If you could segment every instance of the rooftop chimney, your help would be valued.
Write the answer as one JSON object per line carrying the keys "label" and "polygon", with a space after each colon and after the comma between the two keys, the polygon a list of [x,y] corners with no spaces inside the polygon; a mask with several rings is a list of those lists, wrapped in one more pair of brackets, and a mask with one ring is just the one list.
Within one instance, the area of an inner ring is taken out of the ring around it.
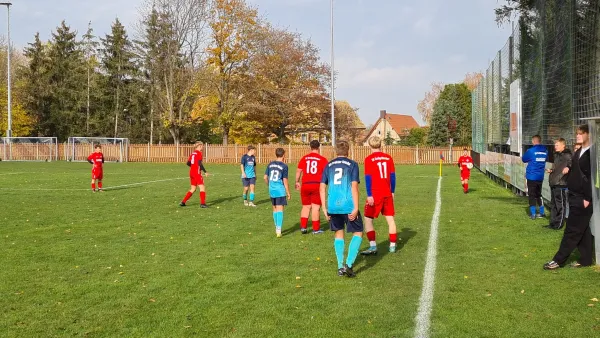
{"label": "rooftop chimney", "polygon": [[381,119],[385,119],[387,114],[386,110],[380,110],[380,117]]}

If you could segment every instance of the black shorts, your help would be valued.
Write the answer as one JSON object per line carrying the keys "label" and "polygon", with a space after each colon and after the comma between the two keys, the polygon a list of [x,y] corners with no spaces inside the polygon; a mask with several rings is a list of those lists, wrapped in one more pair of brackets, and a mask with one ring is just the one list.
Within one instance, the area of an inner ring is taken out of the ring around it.
{"label": "black shorts", "polygon": [[279,197],[273,198],[272,196],[271,201],[273,206],[286,206],[287,204],[287,198],[285,197]]}
{"label": "black shorts", "polygon": [[252,178],[242,178],[242,182],[244,187],[249,187],[251,185],[255,185],[256,181],[256,177]]}
{"label": "black shorts", "polygon": [[364,232],[364,228],[361,214],[359,211],[357,217],[354,221],[350,221],[347,214],[329,214],[330,218],[330,230],[335,231],[344,230],[345,225],[348,233],[360,232]]}

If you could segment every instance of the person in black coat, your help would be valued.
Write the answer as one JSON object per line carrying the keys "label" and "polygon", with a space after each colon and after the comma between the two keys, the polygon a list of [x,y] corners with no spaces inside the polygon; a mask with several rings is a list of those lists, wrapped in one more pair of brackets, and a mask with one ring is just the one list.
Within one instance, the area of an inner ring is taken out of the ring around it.
{"label": "person in black coat", "polygon": [[565,264],[571,253],[577,248],[580,253],[580,259],[572,264],[573,267],[581,267],[593,265],[593,239],[590,227],[590,221],[593,213],[592,202],[591,163],[589,129],[587,125],[580,125],[577,130],[577,142],[582,143],[582,147],[572,156],[572,164],[568,171],[567,185],[569,192],[569,216],[563,237],[558,251],[552,260],[544,265],[544,269],[549,270],[557,269]]}
{"label": "person in black coat", "polygon": [[572,154],[570,150],[566,148],[566,140],[560,137],[555,143],[555,148],[554,159],[552,169],[548,169],[549,175],[549,183],[551,190],[551,215],[550,224],[545,227],[551,229],[558,230],[562,228],[568,212],[568,203],[567,174],[571,165]]}

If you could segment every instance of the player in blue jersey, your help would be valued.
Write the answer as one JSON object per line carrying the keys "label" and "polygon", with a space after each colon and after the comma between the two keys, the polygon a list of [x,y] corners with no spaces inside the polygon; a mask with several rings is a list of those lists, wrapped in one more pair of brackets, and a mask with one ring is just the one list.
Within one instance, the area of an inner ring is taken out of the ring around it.
{"label": "player in blue jersey", "polygon": [[257,207],[254,203],[255,194],[256,172],[256,168],[255,147],[251,145],[247,149],[247,154],[243,155],[241,159],[241,171],[243,187],[243,197],[244,205],[246,206]]}
{"label": "player in blue jersey", "polygon": [[278,238],[282,236],[283,214],[284,208],[287,204],[287,200],[290,200],[291,196],[289,191],[288,178],[288,167],[284,162],[285,150],[282,148],[276,148],[276,160],[271,162],[267,167],[264,177],[265,182],[268,186],[273,208],[273,217],[276,230],[276,235]]}
{"label": "player in blue jersey", "polygon": [[[358,189],[359,179],[359,168],[357,163],[347,157],[349,152],[349,144],[345,141],[339,141],[335,146],[337,158],[330,161],[324,171],[320,187],[320,193],[324,215],[328,218],[331,230],[335,232],[334,246],[338,264],[338,276],[356,277],[356,273],[352,269],[362,242],[363,224],[359,209],[359,193]],[[344,229],[346,225],[346,231],[353,234],[348,250],[348,254],[345,265],[343,263],[345,246],[344,239]]]}

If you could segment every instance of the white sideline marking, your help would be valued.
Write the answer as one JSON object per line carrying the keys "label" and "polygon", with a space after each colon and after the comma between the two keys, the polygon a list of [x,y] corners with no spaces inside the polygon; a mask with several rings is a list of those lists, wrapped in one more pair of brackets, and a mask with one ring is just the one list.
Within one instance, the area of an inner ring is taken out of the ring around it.
{"label": "white sideline marking", "polygon": [[[87,191],[91,190],[87,188],[75,189],[71,189],[49,188],[26,188],[22,189],[18,188],[0,188],[0,190],[19,191]],[[104,187],[103,190],[111,190],[128,187],[146,184],[171,181],[185,179],[185,177],[181,177],[177,178],[158,180],[150,181],[134,183],[115,186]]]}
{"label": "white sideline marking", "polygon": [[430,319],[432,310],[434,291],[434,285],[436,265],[437,248],[438,228],[441,209],[441,185],[442,177],[439,177],[436,195],[436,203],[434,213],[432,219],[427,255],[422,291],[419,302],[419,307],[417,315],[415,319],[416,325],[414,337],[423,338],[429,337]]}
{"label": "white sideline marking", "polygon": [[[28,174],[28,172],[10,172],[8,173],[0,173],[0,176],[11,175],[24,174]],[[35,173],[38,174],[40,173]]]}

